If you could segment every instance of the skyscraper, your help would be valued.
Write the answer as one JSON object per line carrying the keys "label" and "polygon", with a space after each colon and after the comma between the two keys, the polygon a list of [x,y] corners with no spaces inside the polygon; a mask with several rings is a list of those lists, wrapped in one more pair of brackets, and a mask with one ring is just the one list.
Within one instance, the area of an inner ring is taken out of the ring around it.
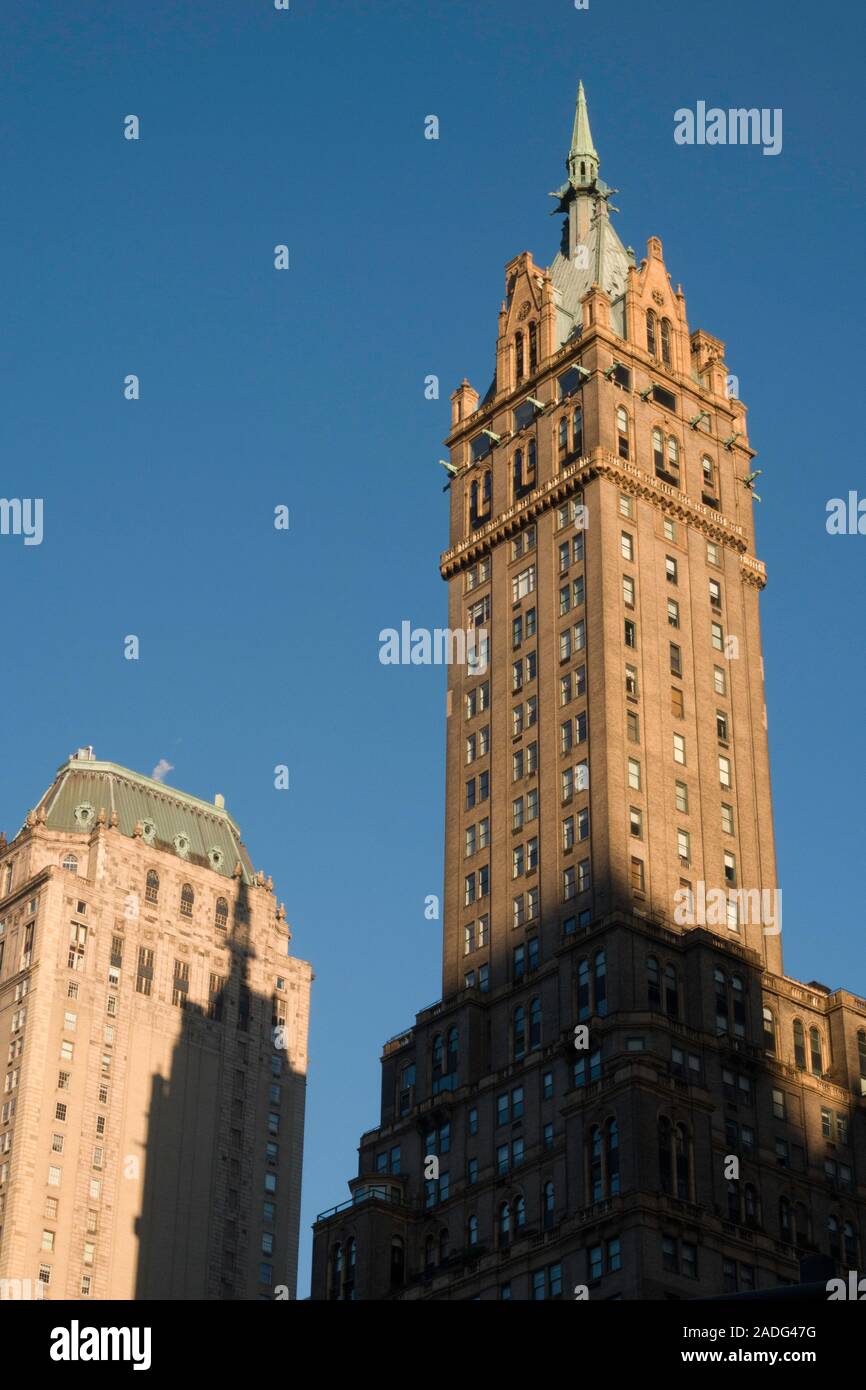
{"label": "skyscraper", "polygon": [[81,750],[64,764],[11,843],[0,837],[0,1048],[5,1066],[0,1109],[0,1296],[63,1299],[213,1299],[295,1297],[311,967],[288,955],[289,928],[269,882],[255,871],[221,795],[211,804]]}
{"label": "skyscraper", "polygon": [[488,666],[449,667],[442,999],[383,1049],[381,1123],[363,1137],[350,1199],[317,1221],[312,1294],[319,1298],[682,1298],[796,1282],[802,1256],[820,1250],[844,1267],[857,1265],[865,1200],[866,1001],[783,976],[759,614],[765,567],[755,554],[752,457],[745,415],[718,339],[688,324],[684,291],[672,283],[656,236],[639,264],[617,236],[580,86],[565,182],[554,195],[563,220],[560,249],[547,269],[524,251],[506,266],[493,381],[483,398],[466,380],[452,396],[450,545],[440,561],[449,594],[449,628],[486,631]]}

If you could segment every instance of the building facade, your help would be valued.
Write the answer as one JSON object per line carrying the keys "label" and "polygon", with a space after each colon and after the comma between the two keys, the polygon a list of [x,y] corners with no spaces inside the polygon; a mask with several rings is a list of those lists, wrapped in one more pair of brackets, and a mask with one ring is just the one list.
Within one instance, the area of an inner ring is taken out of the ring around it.
{"label": "building facade", "polygon": [[656,236],[639,264],[615,233],[581,86],[565,182],[555,196],[563,218],[561,248],[548,269],[524,252],[506,266],[493,382],[483,399],[465,380],[452,397],[450,546],[440,561],[449,596],[449,627],[485,633],[480,661],[449,668],[442,999],[384,1047],[380,1125],[364,1136],[349,1198],[314,1226],[314,1299],[684,1298],[796,1283],[802,1257],[821,1251],[843,1268],[859,1266],[866,1198],[866,1000],[783,975],[759,615],[765,568],[755,553],[752,458],[744,405],[731,388],[722,341],[688,325],[684,292],[672,284]]}
{"label": "building facade", "polygon": [[270,882],[256,871],[220,796],[213,805],[81,751],[67,761],[11,843],[0,836],[0,1053],[4,1066],[0,1113],[0,1296],[63,1299],[251,1299],[295,1296],[311,966],[288,955],[289,929]]}

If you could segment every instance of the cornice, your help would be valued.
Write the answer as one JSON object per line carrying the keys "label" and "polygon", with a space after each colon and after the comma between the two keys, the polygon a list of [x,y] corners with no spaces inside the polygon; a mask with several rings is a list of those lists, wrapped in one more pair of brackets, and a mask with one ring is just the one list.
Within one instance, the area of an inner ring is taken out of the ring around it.
{"label": "cornice", "polygon": [[622,491],[650,502],[659,509],[702,532],[707,538],[740,553],[741,578],[761,589],[766,583],[765,564],[749,554],[742,526],[629,462],[598,448],[591,455],[566,466],[561,472],[440,556],[440,573],[445,580],[468,567],[497,544],[569,496],[595,477],[605,477],[616,483]]}

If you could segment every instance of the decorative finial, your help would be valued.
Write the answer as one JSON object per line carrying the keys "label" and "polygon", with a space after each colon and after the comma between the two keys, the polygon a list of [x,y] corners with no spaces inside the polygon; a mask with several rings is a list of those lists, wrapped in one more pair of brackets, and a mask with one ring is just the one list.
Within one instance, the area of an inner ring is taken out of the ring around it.
{"label": "decorative finial", "polygon": [[101,806],[98,813],[97,819],[98,825],[104,826],[106,822],[106,813],[105,808]]}
{"label": "decorative finial", "polygon": [[133,838],[141,838],[143,835],[143,825],[140,819],[135,822],[133,830]]}
{"label": "decorative finial", "polygon": [[112,829],[117,828],[119,821],[118,811],[114,808],[111,812],[109,824]]}
{"label": "decorative finial", "polygon": [[236,862],[233,870],[232,877],[238,879],[242,878],[243,872],[241,863],[238,859]]}
{"label": "decorative finial", "polygon": [[35,811],[32,809],[28,811],[26,819],[26,824],[30,829],[36,825],[36,818]]}

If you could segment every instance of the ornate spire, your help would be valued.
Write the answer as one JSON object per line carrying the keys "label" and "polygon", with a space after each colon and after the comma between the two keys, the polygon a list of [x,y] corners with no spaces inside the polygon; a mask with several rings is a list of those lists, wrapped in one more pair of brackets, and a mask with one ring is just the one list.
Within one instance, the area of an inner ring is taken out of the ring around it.
{"label": "ornate spire", "polygon": [[576,187],[588,187],[598,178],[599,158],[593,143],[583,83],[579,81],[572,138],[567,164],[570,183]]}

